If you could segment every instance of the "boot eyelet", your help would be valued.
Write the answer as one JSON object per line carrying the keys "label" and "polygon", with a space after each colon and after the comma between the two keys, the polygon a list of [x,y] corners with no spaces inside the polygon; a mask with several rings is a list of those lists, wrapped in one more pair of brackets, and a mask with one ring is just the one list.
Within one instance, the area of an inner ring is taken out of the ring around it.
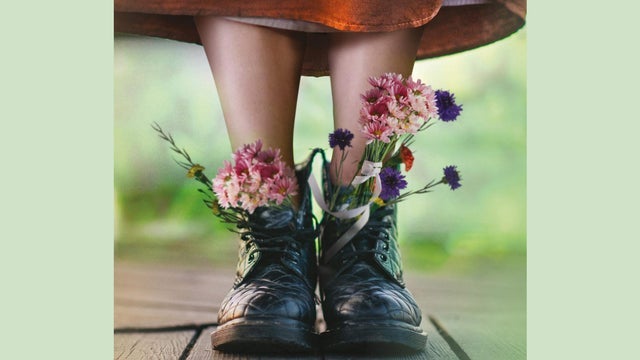
{"label": "boot eyelet", "polygon": [[380,260],[382,260],[384,262],[388,261],[387,260],[387,256],[383,254],[380,254],[379,256]]}

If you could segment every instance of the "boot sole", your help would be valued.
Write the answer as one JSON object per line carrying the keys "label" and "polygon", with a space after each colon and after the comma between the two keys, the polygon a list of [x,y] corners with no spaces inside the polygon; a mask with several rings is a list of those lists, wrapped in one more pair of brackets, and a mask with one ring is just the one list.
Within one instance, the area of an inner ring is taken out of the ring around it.
{"label": "boot sole", "polygon": [[424,350],[427,342],[427,335],[421,328],[405,324],[407,323],[387,321],[383,323],[363,323],[345,324],[326,331],[321,334],[321,342],[324,350],[331,352],[349,352],[387,354],[410,353]]}
{"label": "boot sole", "polygon": [[216,330],[211,333],[211,342],[214,349],[230,352],[255,353],[306,353],[317,350],[318,342],[317,335],[310,326],[297,320],[277,318],[242,318],[231,321],[219,326]]}

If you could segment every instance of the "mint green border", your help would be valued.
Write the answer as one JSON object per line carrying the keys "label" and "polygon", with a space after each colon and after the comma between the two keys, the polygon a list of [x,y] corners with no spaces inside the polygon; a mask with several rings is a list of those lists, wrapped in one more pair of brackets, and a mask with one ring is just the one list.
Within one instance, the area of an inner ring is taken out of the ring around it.
{"label": "mint green border", "polygon": [[577,2],[531,1],[528,8],[528,169],[528,219],[528,359],[620,359],[637,357],[638,350],[631,347],[637,343],[638,272],[638,236],[632,227],[637,223],[638,179],[638,132],[627,126],[638,121],[636,115],[638,71],[636,11],[619,3],[613,4]]}
{"label": "mint green border", "polygon": [[2,103],[0,110],[2,125],[0,148],[3,172],[0,193],[2,213],[0,263],[2,343],[0,359],[42,358],[61,359],[113,359],[113,120],[113,6],[111,2],[66,1],[62,2],[16,3],[3,5],[2,36]]}
{"label": "mint green border", "polygon": [[[113,179],[112,4],[108,2],[76,2],[12,5],[3,21],[3,105],[0,110],[3,128],[2,234],[3,246],[1,266],[3,339],[7,345],[0,350],[0,358],[41,357],[88,358],[112,358],[113,351]],[[582,2],[530,2],[528,14],[528,359],[610,359],[634,354],[637,296],[637,237],[631,226],[637,222],[632,199],[636,199],[637,131],[620,128],[634,119],[638,56],[634,55],[636,12],[617,3],[589,8]]]}

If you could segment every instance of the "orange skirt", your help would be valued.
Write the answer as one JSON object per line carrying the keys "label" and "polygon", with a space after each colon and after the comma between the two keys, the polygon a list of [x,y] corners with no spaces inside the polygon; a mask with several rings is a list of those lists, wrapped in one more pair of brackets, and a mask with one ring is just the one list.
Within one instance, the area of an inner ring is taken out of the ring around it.
{"label": "orange skirt", "polygon": [[[425,26],[416,60],[451,54],[475,48],[505,38],[520,29],[525,24],[526,0],[308,0],[265,0],[257,1],[219,0],[191,0],[187,1],[165,0],[114,0],[114,29],[116,34],[134,34],[164,38],[185,42],[202,44],[192,17],[198,15],[212,15],[236,18],[250,18],[247,22],[262,23],[259,18],[290,19],[294,30],[296,21],[328,30],[324,32],[307,32],[308,39],[303,68],[303,75],[320,76],[328,74],[326,50],[328,42],[328,32],[336,31],[351,32],[383,32]],[[303,29],[315,27],[306,25]]]}

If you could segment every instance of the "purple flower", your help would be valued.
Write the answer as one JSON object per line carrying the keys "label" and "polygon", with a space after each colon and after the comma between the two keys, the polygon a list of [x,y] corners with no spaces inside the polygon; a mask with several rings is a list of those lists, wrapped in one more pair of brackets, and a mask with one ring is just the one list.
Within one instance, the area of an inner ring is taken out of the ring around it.
{"label": "purple flower", "polygon": [[379,197],[383,200],[387,201],[397,197],[400,195],[400,190],[406,188],[407,183],[404,179],[405,177],[397,170],[393,168],[388,167],[383,169],[380,173],[380,177],[381,181],[382,189]]}
{"label": "purple flower", "polygon": [[454,190],[460,187],[461,187],[460,180],[460,176],[456,166],[451,165],[444,168],[444,176],[442,181],[450,186],[451,190]]}
{"label": "purple flower", "polygon": [[343,129],[339,128],[334,131],[334,132],[329,134],[329,142],[331,149],[337,146],[344,151],[345,147],[351,147],[351,142],[355,135],[347,129]]}
{"label": "purple flower", "polygon": [[437,90],[435,93],[436,100],[436,104],[438,108],[438,112],[439,118],[443,121],[447,122],[456,120],[462,110],[462,106],[455,103],[454,94],[444,90]]}

